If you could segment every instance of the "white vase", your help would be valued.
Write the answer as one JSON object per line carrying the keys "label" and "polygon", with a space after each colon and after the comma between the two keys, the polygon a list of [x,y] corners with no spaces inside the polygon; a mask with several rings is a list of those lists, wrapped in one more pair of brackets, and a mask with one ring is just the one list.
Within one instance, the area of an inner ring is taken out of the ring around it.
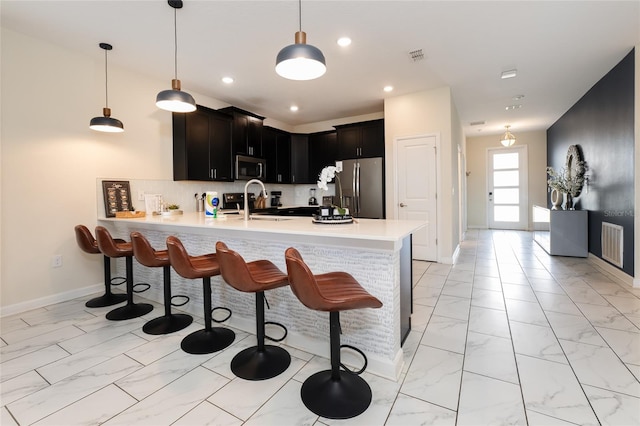
{"label": "white vase", "polygon": [[550,197],[552,205],[552,210],[558,210],[560,207],[563,201],[562,193],[556,189],[555,188],[551,190],[551,195]]}

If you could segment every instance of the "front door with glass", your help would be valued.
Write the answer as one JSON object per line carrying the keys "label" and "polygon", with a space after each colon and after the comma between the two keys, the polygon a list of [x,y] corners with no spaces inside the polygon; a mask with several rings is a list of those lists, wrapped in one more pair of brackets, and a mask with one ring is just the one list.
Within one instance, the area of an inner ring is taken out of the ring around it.
{"label": "front door with glass", "polygon": [[528,203],[527,154],[526,145],[517,147],[488,149],[488,214],[489,228],[496,229],[526,230],[528,223]]}

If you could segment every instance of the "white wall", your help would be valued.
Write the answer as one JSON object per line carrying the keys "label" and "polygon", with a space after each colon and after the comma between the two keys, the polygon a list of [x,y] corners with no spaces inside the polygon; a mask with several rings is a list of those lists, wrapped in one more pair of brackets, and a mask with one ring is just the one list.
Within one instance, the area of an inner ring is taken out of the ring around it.
{"label": "white wall", "polygon": [[[501,147],[499,140],[501,135],[488,135],[486,136],[468,137],[466,142],[467,164],[467,170],[470,174],[467,178],[467,219],[469,228],[487,228],[488,224],[487,215],[488,211],[487,200],[487,149]],[[546,167],[546,131],[519,132],[515,128],[513,132],[517,140],[516,145],[527,145],[528,157],[529,211],[530,213],[533,205],[547,206]],[[530,214],[529,219],[529,229],[533,229]]]}
{"label": "white wall", "polygon": [[438,179],[438,262],[452,263],[458,243],[458,221],[457,152],[458,144],[464,146],[460,124],[451,122],[457,118],[449,87],[436,89],[385,99],[386,180],[387,194],[386,209],[388,218],[396,218],[396,212],[395,163],[393,143],[399,138],[419,135],[438,134],[440,142],[439,163],[442,169],[437,171]]}
{"label": "white wall", "polygon": [[[170,81],[156,81],[120,68],[109,66],[109,99],[113,116],[123,121],[126,131],[121,134],[104,134],[90,130],[87,125],[92,117],[101,115],[104,104],[104,54],[96,47],[95,57],[87,57],[3,28],[1,42],[2,57],[1,70],[2,151],[1,166],[2,197],[0,230],[2,234],[1,243],[0,306],[5,307],[39,299],[51,300],[102,282],[102,259],[81,253],[76,244],[73,229],[76,224],[84,224],[91,229],[96,226],[96,177],[124,178],[172,179],[172,133],[171,114],[155,108],[156,93],[166,88]],[[214,108],[227,105],[192,92],[198,102]],[[51,257],[56,254],[63,255],[63,267],[55,270],[50,267]]]}

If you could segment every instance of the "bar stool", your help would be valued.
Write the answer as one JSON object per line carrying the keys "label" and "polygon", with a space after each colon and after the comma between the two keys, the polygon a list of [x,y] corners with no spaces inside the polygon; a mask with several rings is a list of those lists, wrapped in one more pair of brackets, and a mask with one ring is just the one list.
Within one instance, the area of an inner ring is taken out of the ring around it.
{"label": "bar stool", "polygon": [[[283,372],[289,367],[291,360],[289,353],[281,347],[270,345],[265,345],[265,313],[264,308],[265,300],[264,291],[288,285],[288,276],[278,269],[278,267],[268,260],[259,260],[246,263],[240,254],[228,248],[224,242],[216,242],[216,252],[222,277],[230,285],[241,292],[256,293],[256,327],[257,345],[243,350],[235,355],[231,363],[231,370],[236,376],[248,380],[265,380],[276,376]],[[287,328],[278,323],[270,322],[283,328],[285,333],[281,339],[268,339],[281,342],[286,336]]]}
{"label": "bar stool", "polygon": [[[116,283],[112,282],[117,278],[112,279],[111,275],[110,258],[103,254],[105,291],[104,295],[93,298],[86,302],[84,306],[92,308],[110,306],[124,302],[127,298],[126,294],[120,293],[114,295],[111,291],[111,285],[115,285],[122,284],[124,281]],[[83,225],[78,225],[74,228],[77,243],[81,250],[89,254],[101,254],[100,250],[95,239],[87,227]],[[121,243],[125,240],[119,240]]]}
{"label": "bar stool", "polygon": [[[230,345],[235,340],[235,334],[232,330],[221,327],[212,327],[212,321],[222,322],[229,318],[231,314],[222,321],[215,321],[212,317],[211,286],[211,277],[219,275],[220,271],[216,254],[212,253],[198,256],[190,256],[179,239],[170,235],[167,239],[167,246],[171,265],[178,274],[185,278],[190,279],[202,278],[203,282],[204,316],[205,328],[194,332],[184,338],[181,343],[181,348],[186,352],[192,354],[207,354],[222,350]],[[221,308],[230,311],[226,308]]]}
{"label": "bar stool", "polygon": [[[330,349],[331,369],[316,373],[306,379],[301,388],[301,397],[306,407],[317,415],[332,419],[348,419],[356,416],[367,410],[372,398],[372,392],[366,381],[359,376],[366,368],[367,364],[366,356],[359,350],[351,346],[343,345],[360,353],[366,359],[363,368],[357,372],[348,371],[340,361],[340,328],[339,315],[340,311],[364,308],[379,308],[383,305],[379,300],[367,292],[350,274],[343,272],[334,272],[317,275],[313,275],[296,248],[288,248],[285,253],[290,287],[298,299],[310,309],[330,312]],[[346,371],[340,370],[341,365]]]}
{"label": "bar stool", "polygon": [[112,310],[106,315],[107,319],[116,321],[136,318],[145,315],[153,310],[153,305],[145,303],[133,303],[134,284],[133,283],[133,251],[131,242],[119,242],[113,239],[106,227],[98,226],[95,229],[96,238],[99,249],[106,256],[113,258],[124,257],[126,262],[126,291],[127,301],[126,305]]}
{"label": "bar stool", "polygon": [[[192,323],[193,319],[190,315],[184,314],[171,314],[172,300],[170,270],[170,262],[167,250],[155,250],[144,236],[138,232],[132,232],[130,236],[134,255],[138,262],[147,267],[163,267],[163,273],[164,306],[165,310],[164,316],[153,319],[146,323],[143,327],[143,331],[148,334],[154,335],[169,334],[183,329],[187,327]],[[188,297],[186,296],[175,296],[178,297]]]}

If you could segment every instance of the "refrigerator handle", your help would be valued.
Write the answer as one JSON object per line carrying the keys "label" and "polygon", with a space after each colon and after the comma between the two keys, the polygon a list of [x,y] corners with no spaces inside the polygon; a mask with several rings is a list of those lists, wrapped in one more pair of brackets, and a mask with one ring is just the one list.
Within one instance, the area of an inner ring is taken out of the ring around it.
{"label": "refrigerator handle", "polygon": [[360,164],[356,162],[357,166],[357,170],[355,183],[356,187],[355,195],[356,197],[356,204],[355,202],[356,208],[356,212],[360,214]]}
{"label": "refrigerator handle", "polygon": [[353,205],[350,207],[354,210],[353,214],[357,212],[356,206],[357,200],[357,187],[356,183],[357,177],[356,167],[357,163],[354,163],[353,166],[352,187],[352,193],[353,199],[352,198]]}

